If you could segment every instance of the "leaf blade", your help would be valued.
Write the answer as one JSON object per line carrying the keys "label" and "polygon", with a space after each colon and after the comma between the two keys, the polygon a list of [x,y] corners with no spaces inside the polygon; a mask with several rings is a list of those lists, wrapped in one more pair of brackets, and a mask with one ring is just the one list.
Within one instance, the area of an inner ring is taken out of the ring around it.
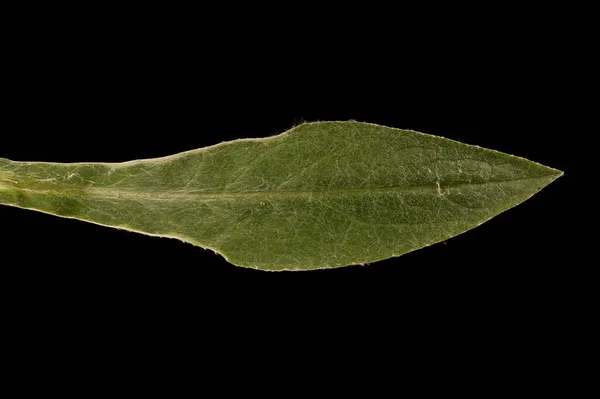
{"label": "leaf blade", "polygon": [[278,136],[262,139],[244,139],[162,158],[114,164],[92,163],[70,164],[28,163],[0,160],[0,203],[16,206],[152,235],[174,237],[219,252],[234,264],[266,270],[305,270],[372,262],[412,251],[467,231],[530,197],[563,173],[557,170],[517,157],[422,133],[356,122],[321,122],[301,125]]}

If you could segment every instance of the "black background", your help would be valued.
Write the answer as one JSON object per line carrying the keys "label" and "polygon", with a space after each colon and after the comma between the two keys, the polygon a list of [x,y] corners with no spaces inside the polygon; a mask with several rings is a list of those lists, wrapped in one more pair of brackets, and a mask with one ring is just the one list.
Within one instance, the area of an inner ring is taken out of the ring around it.
{"label": "black background", "polygon": [[510,26],[483,21],[467,27],[454,26],[428,37],[423,27],[390,24],[371,29],[349,26],[315,37],[281,38],[281,31],[314,31],[314,25],[277,23],[236,32],[176,23],[163,26],[162,20],[147,21],[141,18],[110,22],[71,21],[67,24],[21,25],[13,29],[4,51],[3,123],[0,157],[26,161],[121,161],[162,156],[238,138],[267,136],[280,133],[306,120],[357,120],[425,132],[517,155],[566,171],[564,176],[525,203],[460,236],[410,254],[364,266],[302,273],[267,273],[233,266],[212,252],[174,240],[155,238],[19,209],[0,206],[2,283],[11,332],[39,339],[38,331],[61,331],[73,341],[97,338],[96,351],[108,350],[118,342],[144,352],[142,347],[162,334],[175,346],[180,335],[187,350],[208,345],[223,335],[229,337],[228,345],[245,349],[258,339],[301,342],[315,338],[330,341],[338,337],[355,342],[354,350],[367,352],[385,335],[387,351],[413,344],[394,340],[403,333],[423,339],[441,351],[453,351],[455,339],[469,348],[481,344],[498,355],[522,345],[536,360],[560,357],[566,349],[546,350],[556,326],[575,322],[573,296],[580,281],[574,273],[566,198],[576,167],[569,161],[565,140],[575,123],[570,100],[577,76],[566,73],[564,59],[572,59],[580,52],[552,25],[529,28],[531,19],[512,19]]}

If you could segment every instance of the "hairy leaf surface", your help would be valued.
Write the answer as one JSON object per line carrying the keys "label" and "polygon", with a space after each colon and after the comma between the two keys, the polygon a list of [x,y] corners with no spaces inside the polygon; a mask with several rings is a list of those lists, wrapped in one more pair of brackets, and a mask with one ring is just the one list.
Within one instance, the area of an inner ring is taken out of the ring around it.
{"label": "hairy leaf surface", "polygon": [[403,254],[449,238],[473,228],[530,197],[563,173],[557,170],[517,157],[422,133],[357,122],[320,122],[303,124],[277,136],[261,139],[243,139],[161,158],[117,163],[73,163],[15,162],[0,158],[0,203],[157,236],[172,237],[216,251],[236,265],[268,270],[302,270],[336,267],[371,262]]}

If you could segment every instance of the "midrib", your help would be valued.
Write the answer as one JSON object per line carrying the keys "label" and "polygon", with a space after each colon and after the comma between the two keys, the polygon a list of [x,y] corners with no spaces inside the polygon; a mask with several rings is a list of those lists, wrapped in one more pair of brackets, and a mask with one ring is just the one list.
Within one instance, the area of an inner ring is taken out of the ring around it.
{"label": "midrib", "polygon": [[504,183],[542,179],[548,176],[472,183],[449,183],[443,184],[433,183],[417,185],[409,185],[382,187],[340,188],[309,190],[284,190],[229,192],[207,192],[188,190],[178,190],[168,191],[162,190],[102,187],[74,188],[70,186],[53,184],[46,184],[43,188],[38,185],[35,189],[26,188],[15,185],[4,188],[34,194],[48,194],[78,197],[89,196],[98,198],[121,199],[138,199],[162,201],[166,200],[185,199],[191,200],[195,199],[216,200],[243,198],[281,198],[300,197],[356,195],[372,193],[407,192],[432,192],[438,195],[442,195],[450,193],[452,189],[456,189],[489,185],[496,185]]}

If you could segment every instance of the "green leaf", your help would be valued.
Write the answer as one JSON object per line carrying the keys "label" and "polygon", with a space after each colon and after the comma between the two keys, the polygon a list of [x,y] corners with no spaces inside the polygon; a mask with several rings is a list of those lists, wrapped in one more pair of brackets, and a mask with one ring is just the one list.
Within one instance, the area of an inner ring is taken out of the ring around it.
{"label": "green leaf", "polygon": [[0,203],[157,236],[177,238],[217,252],[236,265],[266,270],[302,270],[328,268],[371,262],[401,255],[463,233],[527,199],[561,175],[560,171],[517,157],[422,133],[357,122],[323,122],[303,124],[275,137],[238,140],[161,158],[120,163],[71,163],[15,162],[0,158]]}

